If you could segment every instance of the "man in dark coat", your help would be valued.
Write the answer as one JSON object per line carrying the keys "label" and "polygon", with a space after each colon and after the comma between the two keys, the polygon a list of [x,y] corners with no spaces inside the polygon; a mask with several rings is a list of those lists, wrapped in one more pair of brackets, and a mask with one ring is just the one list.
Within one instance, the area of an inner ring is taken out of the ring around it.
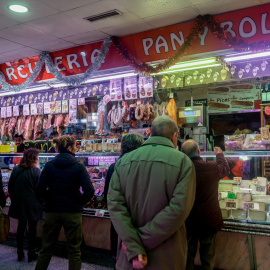
{"label": "man in dark coat", "polygon": [[220,179],[221,179],[230,173],[229,166],[222,152],[221,148],[215,146],[214,151],[216,155],[216,162],[212,161],[205,162],[200,156],[199,145],[193,140],[191,139],[186,141],[182,145],[182,152],[190,157],[195,167],[196,175],[196,193],[195,202],[191,212],[186,221],[186,225],[188,241],[188,253],[186,269],[194,269],[194,259],[196,254],[198,242],[200,242],[200,258],[203,269],[214,269],[215,247],[215,241],[217,232],[223,227],[223,221],[218,199],[218,184]]}
{"label": "man in dark coat", "polygon": [[3,208],[6,204],[6,197],[4,193],[3,188],[2,178],[1,169],[0,172],[0,206]]}
{"label": "man in dark coat", "polygon": [[121,241],[118,246],[116,270],[129,270],[143,268],[150,270],[185,270],[187,247],[185,221],[191,210],[195,199],[195,172],[193,164],[188,157],[176,149],[178,128],[175,122],[166,115],[155,119],[151,128],[151,137],[139,148],[127,154],[117,161],[108,192],[108,205],[111,218]]}

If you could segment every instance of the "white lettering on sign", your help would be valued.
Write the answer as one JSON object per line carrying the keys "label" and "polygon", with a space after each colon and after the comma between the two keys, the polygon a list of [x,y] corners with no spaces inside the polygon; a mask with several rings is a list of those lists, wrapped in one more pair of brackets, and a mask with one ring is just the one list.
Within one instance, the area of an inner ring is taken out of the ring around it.
{"label": "white lettering on sign", "polygon": [[58,70],[61,71],[66,70],[66,68],[64,66],[60,67],[61,64],[62,66],[62,58],[64,57],[60,56],[59,57],[55,57],[54,60],[55,65]]}
{"label": "white lettering on sign", "polygon": [[[28,63],[28,68],[30,73],[33,73],[32,64],[30,63]],[[34,62],[34,66],[36,66],[37,62]]]}
{"label": "white lettering on sign", "polygon": [[142,40],[144,51],[145,55],[149,55],[149,50],[153,45],[153,39],[151,38],[146,38]]}
{"label": "white lettering on sign", "polygon": [[183,33],[184,32],[180,31],[179,32],[180,39],[175,33],[170,33],[170,36],[172,47],[174,51],[177,50],[175,43],[175,41],[180,45],[178,46],[182,46],[183,42],[184,44],[184,38]]}
{"label": "white lettering on sign", "polygon": [[27,72],[24,74],[21,73],[21,69],[22,70],[26,67],[23,65],[19,65],[17,69],[18,73],[18,75],[22,78],[27,78],[28,77],[28,73]]}
{"label": "white lettering on sign", "polygon": [[[252,37],[256,34],[257,30],[256,24],[253,19],[250,18],[250,17],[246,17],[242,19],[239,26],[239,33],[242,38],[248,38]],[[250,32],[246,32],[244,31],[244,27],[245,23],[249,23],[251,27],[251,31]]]}
{"label": "white lettering on sign", "polygon": [[81,53],[82,58],[84,66],[86,67],[89,66],[89,65],[86,58],[86,53],[84,52],[85,53]]}
{"label": "white lettering on sign", "polygon": [[51,73],[46,63],[45,62],[45,67],[46,71],[48,74]]}
{"label": "white lettering on sign", "polygon": [[268,13],[264,13],[263,15],[262,13],[261,22],[261,30],[263,35],[268,34],[270,34],[270,29],[267,29],[266,26],[266,22]]}
{"label": "white lettering on sign", "polygon": [[7,68],[6,67],[6,72],[9,80],[12,81],[12,77],[11,79],[12,75],[15,80],[19,79],[18,78],[14,73],[15,69],[11,67]]}
{"label": "white lettering on sign", "polygon": [[80,68],[81,67],[79,63],[77,61],[78,57],[77,54],[68,54],[67,57],[67,61],[69,69],[72,70],[74,68],[73,65],[73,64],[78,68]]}
{"label": "white lettering on sign", "polygon": [[[164,47],[164,52],[168,52],[169,50],[168,45],[166,40],[163,36],[159,35],[157,38],[155,45],[156,49],[156,51],[159,55],[161,53],[160,48],[163,47]],[[161,44],[160,42],[161,40]]]}
{"label": "white lettering on sign", "polygon": [[207,34],[209,29],[208,28],[207,26],[204,26],[204,30],[203,34],[201,34],[199,35],[200,41],[200,45],[203,46],[205,45],[205,38]]}
{"label": "white lettering on sign", "polygon": [[[224,30],[232,35],[232,37],[236,37],[236,35],[235,31],[232,30],[233,24],[233,22],[229,21],[224,21],[226,22],[222,22],[220,25],[220,27],[224,28]],[[226,29],[225,26],[228,26]]]}

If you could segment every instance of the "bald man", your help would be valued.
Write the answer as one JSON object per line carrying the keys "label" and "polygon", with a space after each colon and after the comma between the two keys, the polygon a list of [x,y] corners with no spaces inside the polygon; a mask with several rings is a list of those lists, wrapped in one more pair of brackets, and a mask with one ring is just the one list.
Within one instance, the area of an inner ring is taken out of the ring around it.
{"label": "bald man", "polygon": [[117,161],[108,192],[108,206],[112,222],[119,236],[116,269],[121,270],[143,269],[185,270],[187,251],[187,243],[185,225],[185,221],[193,206],[195,195],[195,172],[193,164],[188,157],[176,149],[178,128],[175,122],[166,115],[155,119],[152,125],[150,138],[139,148],[127,154]]}
{"label": "bald man", "polygon": [[215,146],[214,151],[216,155],[216,162],[212,161],[204,161],[200,156],[200,152],[199,147],[196,141],[191,139],[183,142],[181,149],[192,161],[195,167],[196,175],[196,193],[194,206],[186,222],[187,235],[188,241],[188,253],[186,269],[194,269],[194,259],[196,254],[198,242],[200,242],[200,256],[202,268],[206,270],[214,269],[215,249],[215,241],[217,232],[223,227],[223,221],[218,199],[218,186],[219,180],[228,175],[230,172],[229,166],[222,152],[221,148]]}

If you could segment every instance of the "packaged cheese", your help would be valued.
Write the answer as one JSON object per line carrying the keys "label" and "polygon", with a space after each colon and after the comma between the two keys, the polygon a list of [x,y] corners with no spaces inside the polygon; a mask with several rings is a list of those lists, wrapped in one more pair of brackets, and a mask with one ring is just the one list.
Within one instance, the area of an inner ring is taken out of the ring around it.
{"label": "packaged cheese", "polygon": [[242,200],[247,202],[252,200],[252,198],[251,193],[238,193],[240,192],[236,193],[236,199],[242,199]]}
{"label": "packaged cheese", "polygon": [[230,215],[230,211],[232,210],[226,209],[221,209],[222,217],[224,218],[228,218]]}
{"label": "packaged cheese", "polygon": [[231,212],[232,217],[237,220],[245,220],[247,217],[247,211],[242,209],[232,209]]}
{"label": "packaged cheese", "polygon": [[233,185],[231,184],[226,184],[220,183],[218,189],[219,192],[226,191],[233,191]]}
{"label": "packaged cheese", "polygon": [[258,210],[250,209],[248,209],[248,215],[250,219],[250,220],[259,221],[265,221],[267,217],[266,212]]}

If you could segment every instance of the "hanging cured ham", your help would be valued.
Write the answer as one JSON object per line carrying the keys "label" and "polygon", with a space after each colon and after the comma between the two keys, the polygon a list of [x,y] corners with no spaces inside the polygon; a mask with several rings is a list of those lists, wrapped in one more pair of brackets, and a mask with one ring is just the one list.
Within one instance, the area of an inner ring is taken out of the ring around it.
{"label": "hanging cured ham", "polygon": [[9,138],[8,130],[9,128],[9,119],[6,119],[4,127],[4,134],[3,135],[7,138]]}
{"label": "hanging cured ham", "polygon": [[62,136],[62,130],[64,127],[64,121],[65,119],[63,114],[59,114],[55,116],[54,124],[54,128],[57,128],[57,131],[60,136]]}
{"label": "hanging cured ham", "polygon": [[17,117],[11,117],[9,122],[8,131],[8,136],[11,140],[12,139],[14,134],[17,121]]}
{"label": "hanging cured ham", "polygon": [[0,131],[1,135],[0,133],[2,139],[3,139],[5,128],[6,123],[7,119],[4,119],[2,122],[1,128]]}
{"label": "hanging cured ham", "polygon": [[177,106],[175,101],[172,97],[172,100],[171,98],[167,106],[165,113],[169,116],[177,123]]}
{"label": "hanging cured ham", "polygon": [[27,116],[24,126],[24,139],[27,140],[31,140],[33,134],[34,126],[35,117],[33,116]]}
{"label": "hanging cured ham", "polygon": [[34,127],[34,134],[33,139],[36,140],[42,133],[43,129],[42,120],[42,116],[40,115],[38,115],[35,120]]}
{"label": "hanging cured ham", "polygon": [[16,127],[16,132],[18,135],[22,135],[24,131],[24,125],[26,118],[26,116],[20,116],[19,118],[18,116]]}

